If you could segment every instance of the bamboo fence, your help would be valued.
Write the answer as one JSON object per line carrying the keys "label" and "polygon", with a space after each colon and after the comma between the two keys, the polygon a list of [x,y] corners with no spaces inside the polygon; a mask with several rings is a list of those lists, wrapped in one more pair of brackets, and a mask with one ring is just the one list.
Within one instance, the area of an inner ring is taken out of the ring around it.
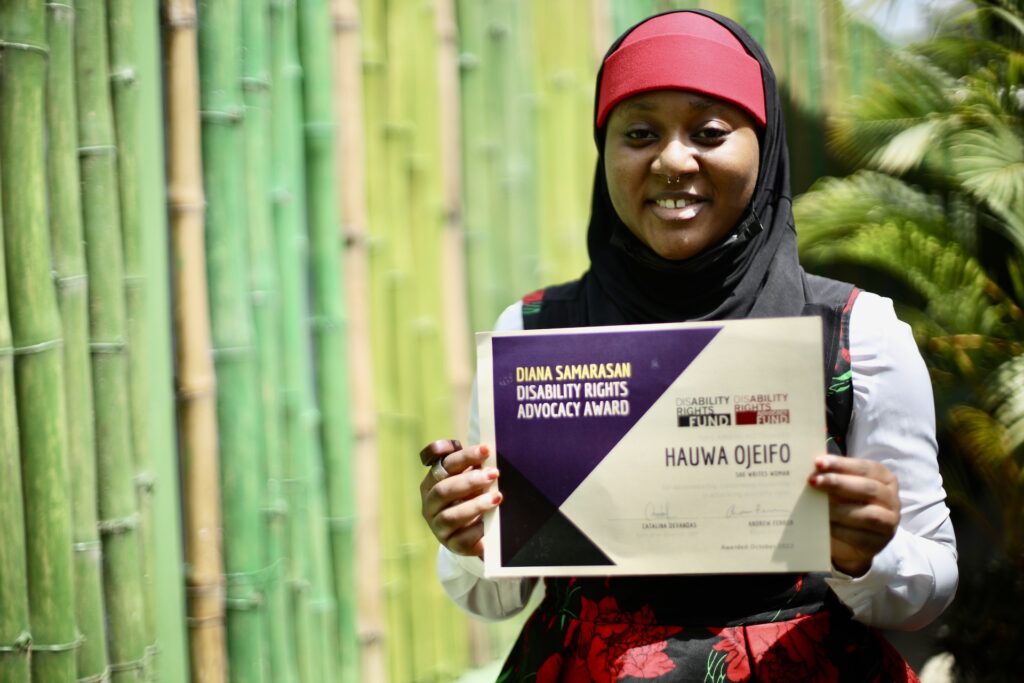
{"label": "bamboo fence", "polygon": [[[578,276],[586,266],[584,242],[595,153],[591,132],[594,75],[610,38],[650,13],[679,6],[675,0],[207,0],[81,0],[77,2],[8,0],[0,10],[0,681],[328,682],[447,681],[506,652],[522,621],[486,626],[460,615],[435,580],[436,542],[420,518],[418,449],[431,438],[466,438],[472,374],[471,331],[488,329],[504,307],[535,288]],[[861,91],[885,50],[874,32],[846,19],[840,0],[719,0],[699,4],[734,17],[765,45],[782,82],[797,189],[836,167],[823,148],[823,119],[837,102]]]}

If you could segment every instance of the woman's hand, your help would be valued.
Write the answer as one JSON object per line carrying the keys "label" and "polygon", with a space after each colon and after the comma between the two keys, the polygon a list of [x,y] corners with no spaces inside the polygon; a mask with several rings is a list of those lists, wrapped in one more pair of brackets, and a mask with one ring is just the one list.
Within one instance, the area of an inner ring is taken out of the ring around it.
{"label": "woman's hand", "polygon": [[433,469],[427,472],[420,485],[423,517],[439,542],[455,554],[483,556],[483,513],[497,506],[502,500],[501,492],[490,492],[489,488],[499,475],[495,468],[481,469],[489,454],[489,448],[485,445],[456,449],[457,442],[438,452],[449,451],[439,459],[442,466],[448,473],[447,477],[437,480]]}
{"label": "woman's hand", "polygon": [[861,576],[868,571],[875,555],[883,549],[893,537],[900,521],[900,506],[897,477],[884,465],[872,460],[828,455],[819,457],[815,460],[815,472],[809,477],[809,485],[828,494],[829,503],[832,564],[835,568],[853,577]]}

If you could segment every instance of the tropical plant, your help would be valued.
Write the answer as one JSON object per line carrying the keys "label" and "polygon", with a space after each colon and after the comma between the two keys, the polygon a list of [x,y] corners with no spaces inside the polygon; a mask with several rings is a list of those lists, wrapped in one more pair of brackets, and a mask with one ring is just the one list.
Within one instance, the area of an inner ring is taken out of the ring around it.
{"label": "tropical plant", "polygon": [[1006,672],[1024,644],[1024,624],[1011,607],[1024,598],[1024,450],[1024,87],[1024,3],[1019,0],[975,0],[969,8],[946,20],[931,39],[898,52],[872,88],[832,122],[830,143],[839,157],[864,169],[846,178],[823,180],[795,203],[801,248],[807,266],[842,276],[857,268],[855,279],[893,297],[902,318],[910,323],[932,375],[937,401],[943,471],[951,505],[987,537],[989,551],[981,567],[971,556],[962,556],[960,597],[948,616],[949,633],[943,644],[955,655],[958,674],[967,681]]}

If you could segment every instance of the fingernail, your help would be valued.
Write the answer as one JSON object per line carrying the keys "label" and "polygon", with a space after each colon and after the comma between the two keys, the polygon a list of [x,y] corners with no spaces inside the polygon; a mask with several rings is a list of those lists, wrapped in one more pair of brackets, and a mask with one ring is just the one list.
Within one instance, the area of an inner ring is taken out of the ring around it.
{"label": "fingernail", "polygon": [[490,468],[485,471],[485,476],[488,481],[493,481],[497,479],[499,475],[498,470],[494,468]]}
{"label": "fingernail", "polygon": [[496,505],[500,503],[503,497],[501,493],[499,492],[495,492],[492,496],[492,505]]}
{"label": "fingernail", "polygon": [[485,456],[489,454],[489,449],[487,445],[481,445],[478,450],[479,454]]}

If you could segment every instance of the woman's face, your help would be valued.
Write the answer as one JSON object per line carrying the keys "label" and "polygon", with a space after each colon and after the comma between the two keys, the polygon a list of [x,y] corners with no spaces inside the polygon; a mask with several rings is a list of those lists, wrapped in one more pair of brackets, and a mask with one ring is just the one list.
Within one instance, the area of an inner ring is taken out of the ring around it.
{"label": "woman's face", "polygon": [[740,108],[717,99],[681,90],[661,90],[636,95],[615,105],[607,122],[604,154],[606,178],[613,207],[629,230],[660,256],[674,260],[689,259],[721,241],[739,220],[753,196],[759,166],[759,145],[755,121]]}

